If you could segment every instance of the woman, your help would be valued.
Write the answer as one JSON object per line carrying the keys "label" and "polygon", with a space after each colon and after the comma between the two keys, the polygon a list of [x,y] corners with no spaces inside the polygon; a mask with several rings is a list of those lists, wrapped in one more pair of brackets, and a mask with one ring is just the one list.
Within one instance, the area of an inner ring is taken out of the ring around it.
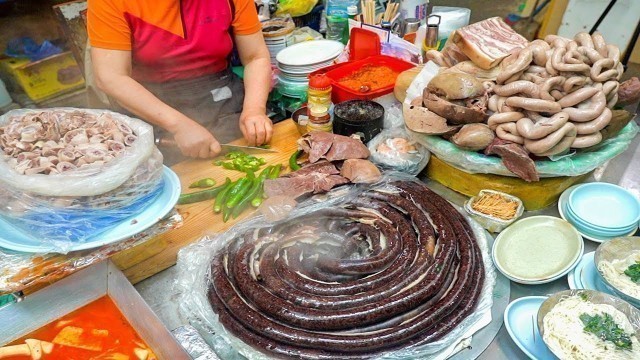
{"label": "woman", "polygon": [[[156,136],[172,138],[184,156],[206,158],[217,156],[220,151],[220,142],[226,142],[243,135],[250,145],[260,145],[269,141],[272,135],[272,123],[265,113],[271,77],[270,58],[261,33],[261,27],[253,0],[88,0],[88,30],[95,81],[98,87],[124,108],[156,126]],[[230,73],[228,59],[234,44],[244,67],[244,90],[241,82]]]}

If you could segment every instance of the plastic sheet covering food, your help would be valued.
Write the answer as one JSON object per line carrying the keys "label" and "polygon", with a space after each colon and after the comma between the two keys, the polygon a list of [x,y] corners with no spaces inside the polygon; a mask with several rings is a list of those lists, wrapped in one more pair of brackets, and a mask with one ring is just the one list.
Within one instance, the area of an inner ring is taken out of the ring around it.
{"label": "plastic sheet covering food", "polygon": [[126,240],[95,249],[70,253],[65,255],[57,254],[42,254],[20,253],[0,249],[0,294],[14,293],[29,288],[35,288],[41,285],[49,284],[79,270],[108,258],[115,253],[138,246],[170,230],[180,227],[183,222],[183,217],[174,209],[170,214],[148,229]]}
{"label": "plastic sheet covering food", "polygon": [[413,141],[407,132],[402,128],[395,128],[384,130],[373,138],[367,145],[371,153],[371,155],[369,159],[384,169],[394,170],[407,173],[413,175],[418,175],[426,166],[429,161],[430,154],[424,146]]}
{"label": "plastic sheet covering food", "polygon": [[[119,133],[118,137],[125,137],[127,131],[131,131],[134,140],[125,146],[127,140],[117,141],[114,146],[120,146],[118,153],[98,149],[86,137],[82,143],[89,150],[94,150],[112,160],[98,161],[92,166],[77,167],[58,173],[46,174],[42,173],[28,174],[18,172],[15,167],[15,158],[7,154],[0,154],[0,215],[13,225],[51,245],[59,252],[65,252],[73,243],[82,242],[116,225],[124,219],[141,211],[160,194],[163,186],[162,171],[162,155],[154,145],[152,127],[140,120],[108,111],[65,108],[22,110],[11,111],[0,117],[0,127],[9,124],[17,119],[43,117],[54,128],[62,126],[62,119],[68,121],[65,126],[74,126],[85,122],[84,118],[113,120],[112,126],[122,126],[124,133]],[[38,142],[44,143],[49,136],[37,134]],[[107,130],[96,130],[99,141]],[[51,157],[62,162],[60,152]],[[59,132],[55,130],[52,138],[59,137]],[[28,125],[16,131],[24,132]],[[73,153],[81,151],[77,146]],[[99,125],[90,125],[92,130]],[[37,143],[26,143],[37,147]],[[108,146],[104,143],[96,145]]]}
{"label": "plastic sheet covering food", "polygon": [[[202,334],[205,339],[214,349],[219,357],[225,359],[270,359],[273,357],[263,353],[236,337],[221,324],[218,314],[213,310],[208,298],[209,293],[216,297],[215,290],[209,288],[212,280],[212,262],[218,254],[244,235],[257,234],[268,229],[279,229],[279,226],[300,223],[311,214],[337,208],[360,197],[366,191],[374,189],[384,192],[398,191],[389,183],[400,180],[417,182],[416,178],[398,173],[387,173],[379,183],[367,186],[350,186],[348,191],[344,191],[345,187],[333,191],[319,201],[313,198],[300,204],[293,215],[282,222],[270,223],[260,216],[255,217],[239,224],[223,234],[205,237],[199,242],[182,249],[178,255],[178,277],[176,281],[176,292],[181,315]],[[475,309],[471,313],[448,333],[434,342],[417,346],[411,346],[390,352],[375,354],[375,359],[445,359],[461,349],[463,342],[491,321],[492,294],[495,284],[495,271],[490,259],[486,232],[475,222],[467,218],[475,235],[481,253],[485,277]],[[455,209],[464,215],[463,209]],[[229,262],[228,267],[235,263]]]}
{"label": "plastic sheet covering food", "polygon": [[[574,152],[568,155],[551,160],[535,160],[536,169],[541,177],[578,176],[588,173],[603,165],[608,161],[626,150],[640,129],[632,119],[616,136],[586,150]],[[408,130],[414,140],[425,146],[430,152],[449,164],[468,173],[484,173],[515,177],[513,173],[506,168],[499,157],[485,155],[478,152],[463,150],[439,136],[425,135]],[[407,95],[404,103],[409,104],[414,99],[422,95],[422,91],[433,77],[437,74],[439,67],[430,61],[412,83],[407,91]]]}

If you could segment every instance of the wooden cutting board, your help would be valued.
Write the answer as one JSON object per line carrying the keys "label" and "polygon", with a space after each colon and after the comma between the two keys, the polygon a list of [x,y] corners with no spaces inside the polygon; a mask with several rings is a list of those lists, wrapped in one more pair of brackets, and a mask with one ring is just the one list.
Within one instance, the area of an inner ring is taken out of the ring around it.
{"label": "wooden cutting board", "polygon": [[[205,235],[223,232],[238,222],[249,216],[254,212],[248,210],[236,219],[232,219],[223,224],[221,214],[215,214],[212,209],[213,200],[176,207],[185,220],[183,226],[152,239],[140,245],[114,255],[112,260],[134,284],[151,276],[175,264],[178,251],[183,247],[199,240]],[[218,184],[223,184],[227,176],[233,180],[244,176],[240,171],[228,170],[212,165],[212,160],[187,160],[172,167],[180,179],[184,193],[192,190],[187,187],[194,181],[208,177],[215,179]],[[296,141],[300,136],[294,123],[291,119],[275,124],[273,137],[270,144],[272,149],[278,153],[267,153],[255,155],[264,158],[268,165],[280,164],[288,165],[288,159],[297,148]],[[243,139],[232,144],[247,145]]]}

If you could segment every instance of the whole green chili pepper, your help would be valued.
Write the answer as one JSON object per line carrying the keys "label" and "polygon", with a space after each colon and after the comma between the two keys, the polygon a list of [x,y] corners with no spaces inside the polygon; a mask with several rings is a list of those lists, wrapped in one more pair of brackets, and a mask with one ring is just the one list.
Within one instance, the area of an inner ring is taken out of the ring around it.
{"label": "whole green chili pepper", "polygon": [[222,205],[227,202],[226,201],[227,195],[231,189],[235,186],[236,182],[230,182],[230,183],[226,185],[224,189],[217,194],[214,204],[213,209],[215,213],[219,213],[222,209]]}
{"label": "whole green chili pepper", "polygon": [[231,182],[229,178],[227,178],[225,183],[217,187],[212,189],[208,189],[190,193],[181,194],[179,198],[178,203],[180,205],[195,203],[215,198],[217,194],[221,191]]}
{"label": "whole green chili pepper", "polygon": [[239,182],[238,186],[237,186],[237,191],[234,192],[236,189],[232,189],[232,190],[229,194],[228,201],[227,199],[226,206],[230,209],[235,207],[249,191],[252,185],[252,181],[246,178],[242,178]]}
{"label": "whole green chili pepper", "polygon": [[298,170],[301,168],[298,164],[297,161],[298,157],[304,152],[301,150],[297,150],[299,151],[294,152],[289,159],[289,166],[293,172],[294,171]]}

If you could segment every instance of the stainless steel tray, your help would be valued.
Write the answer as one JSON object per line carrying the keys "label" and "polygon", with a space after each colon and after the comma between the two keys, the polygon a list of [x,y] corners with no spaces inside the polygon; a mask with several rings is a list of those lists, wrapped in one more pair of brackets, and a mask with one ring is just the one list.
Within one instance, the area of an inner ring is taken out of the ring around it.
{"label": "stainless steel tray", "polygon": [[174,360],[191,359],[122,273],[111,261],[104,261],[80,271],[26,297],[23,301],[0,308],[0,345],[4,345],[38,329],[47,324],[105,295],[109,296],[118,307],[121,312],[141,337],[160,359]]}

